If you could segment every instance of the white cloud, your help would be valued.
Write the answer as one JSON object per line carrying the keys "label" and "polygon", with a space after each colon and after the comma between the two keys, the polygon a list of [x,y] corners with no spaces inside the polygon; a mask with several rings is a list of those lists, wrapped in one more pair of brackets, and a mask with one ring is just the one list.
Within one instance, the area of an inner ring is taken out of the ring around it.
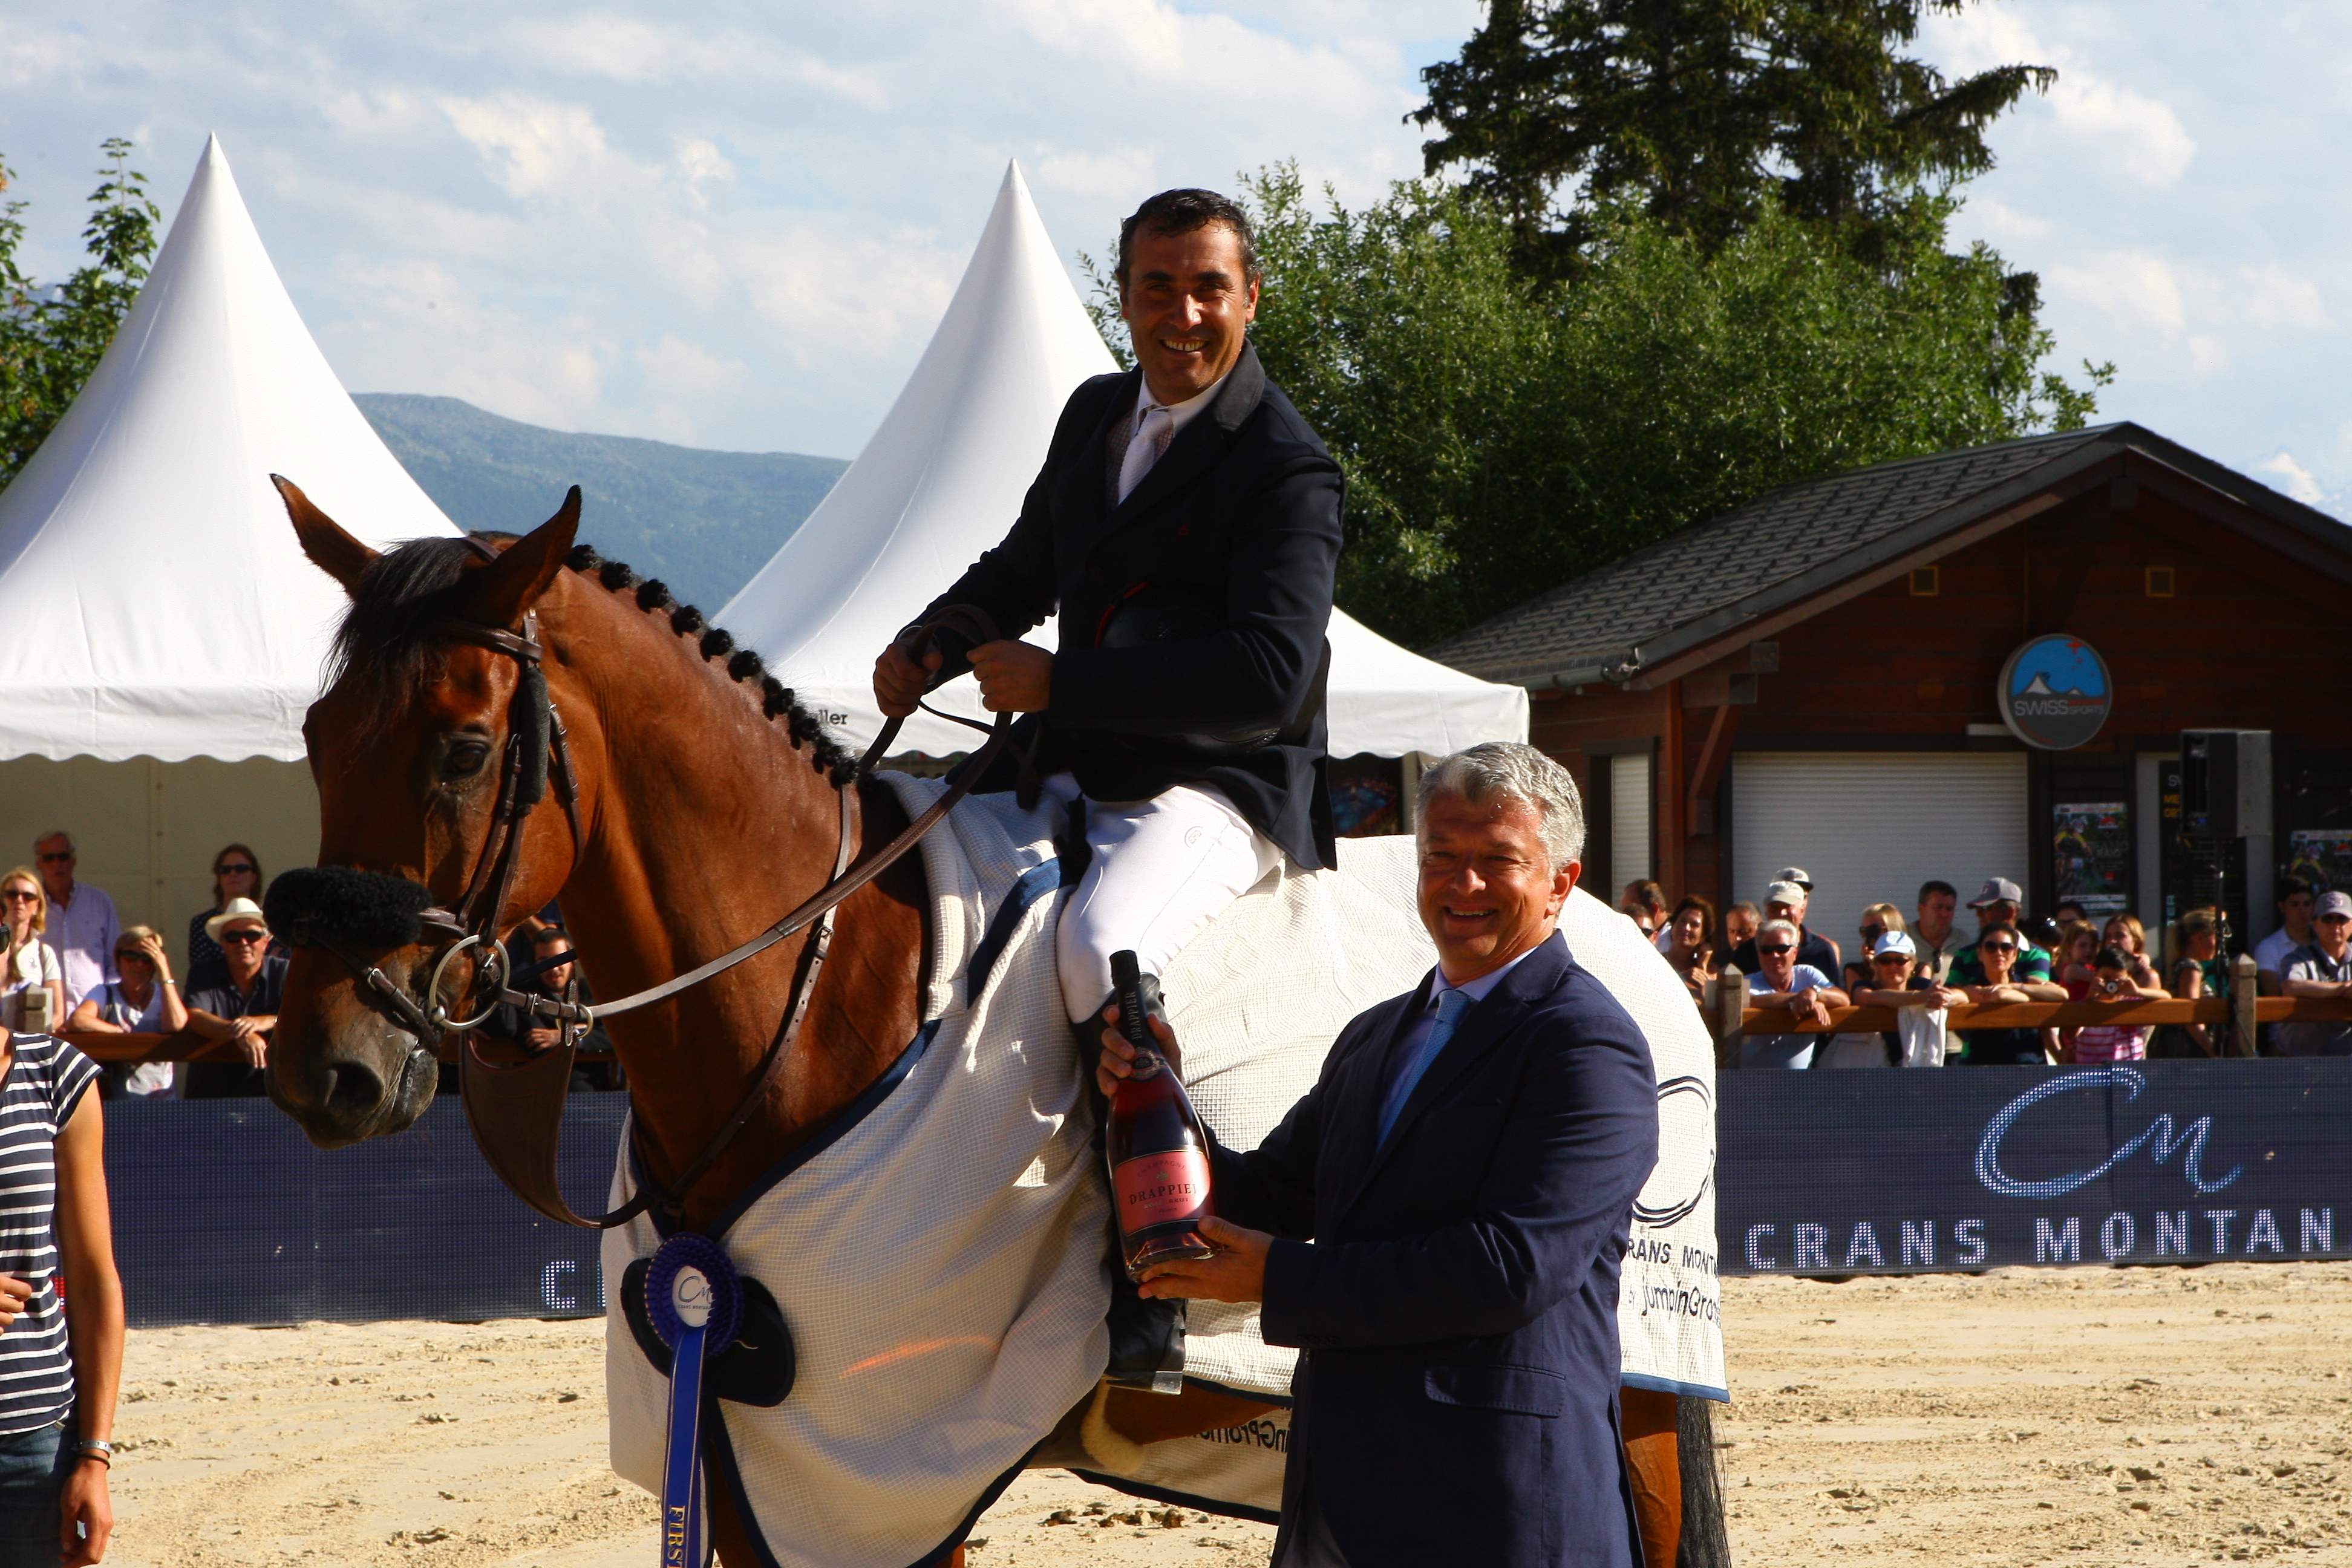
{"label": "white cloud", "polygon": [[518,24],[512,31],[517,42],[561,68],[623,82],[673,85],[702,80],[753,80],[814,89],[867,109],[887,109],[890,100],[881,80],[872,70],[844,68],[738,29],[667,26],[638,19],[604,15]]}
{"label": "white cloud", "polygon": [[596,202],[610,186],[606,176],[620,167],[592,112],[583,106],[551,102],[512,92],[488,99],[442,98],[438,104],[457,131],[493,163],[492,179],[510,195],[527,199],[551,195]]}
{"label": "white cloud", "polygon": [[2196,145],[2169,105],[2103,80],[2079,67],[2062,67],[2060,78],[2049,96],[2057,124],[2088,145],[2087,150],[2108,167],[2118,167],[2144,184],[2162,188],[2179,181],[2196,152]]}
{"label": "white cloud", "polygon": [[2188,319],[2180,282],[2172,263],[2163,257],[2141,250],[2086,258],[2083,264],[2053,264],[2042,269],[2053,297],[2067,298],[2132,325],[2153,328],[2170,335],[2186,331]]}
{"label": "white cloud", "polygon": [[2321,289],[2315,281],[2275,264],[2241,271],[2238,296],[2242,319],[2255,326],[2318,329],[2329,324]]}
{"label": "white cloud", "polygon": [[2293,499],[2305,504],[2317,506],[2326,501],[2328,498],[2315,476],[2288,452],[2283,449],[2274,456],[2252,466],[2255,473],[2275,475],[2282,482],[2276,487]]}
{"label": "white cloud", "polygon": [[2143,184],[2162,187],[2178,182],[2198,150],[2175,110],[2165,101],[2116,82],[2066,42],[2046,43],[2012,8],[1982,3],[1955,14],[1932,17],[1921,30],[1927,54],[1953,76],[2018,63],[2055,67],[2059,76],[2043,100],[2029,92],[2013,113],[2030,118],[2046,112],[2073,156],[2086,158],[2097,171],[2121,170]]}

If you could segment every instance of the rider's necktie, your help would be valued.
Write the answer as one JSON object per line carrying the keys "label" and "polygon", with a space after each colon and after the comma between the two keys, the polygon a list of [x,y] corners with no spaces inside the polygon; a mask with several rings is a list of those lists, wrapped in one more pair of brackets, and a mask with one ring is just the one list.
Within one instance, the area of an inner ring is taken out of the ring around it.
{"label": "rider's necktie", "polygon": [[1156,404],[1145,406],[1121,461],[1118,489],[1118,501],[1123,502],[1156,463],[1171,438],[1174,431],[1172,416],[1168,409]]}
{"label": "rider's necktie", "polygon": [[1436,1018],[1421,1045],[1400,1068],[1382,1104],[1376,1148],[1383,1145],[1411,1093],[1454,1033],[1460,1018],[1471,1008],[1474,1000],[1464,991],[1448,988],[1438,998]]}

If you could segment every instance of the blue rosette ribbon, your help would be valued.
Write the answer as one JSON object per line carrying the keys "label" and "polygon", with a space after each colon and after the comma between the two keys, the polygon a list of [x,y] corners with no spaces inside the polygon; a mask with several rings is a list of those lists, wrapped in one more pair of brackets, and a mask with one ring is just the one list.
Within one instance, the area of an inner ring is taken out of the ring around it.
{"label": "blue rosette ribbon", "polygon": [[653,1256],[646,1280],[646,1306],[653,1327],[672,1355],[662,1503],[660,1568],[705,1568],[709,1549],[705,1525],[699,1445],[704,1362],[733,1343],[741,1324],[744,1297],[740,1279],[723,1248],[710,1237],[683,1231],[668,1238]]}

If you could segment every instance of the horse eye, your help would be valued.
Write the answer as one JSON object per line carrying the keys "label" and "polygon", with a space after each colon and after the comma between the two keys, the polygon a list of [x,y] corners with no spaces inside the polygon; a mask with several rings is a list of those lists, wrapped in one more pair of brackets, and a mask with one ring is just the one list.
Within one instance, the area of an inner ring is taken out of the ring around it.
{"label": "horse eye", "polygon": [[441,771],[445,778],[453,780],[471,776],[481,770],[489,753],[489,747],[486,742],[467,740],[453,743],[445,757]]}

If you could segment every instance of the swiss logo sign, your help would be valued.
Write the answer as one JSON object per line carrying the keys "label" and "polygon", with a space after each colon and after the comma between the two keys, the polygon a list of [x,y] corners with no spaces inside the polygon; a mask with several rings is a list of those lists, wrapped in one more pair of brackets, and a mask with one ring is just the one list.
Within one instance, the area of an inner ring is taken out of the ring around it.
{"label": "swiss logo sign", "polygon": [[2011,654],[2000,672],[1996,693],[2001,718],[2012,733],[2028,744],[2041,749],[2063,750],[2080,746],[2096,737],[2112,708],[2112,682],[2101,655],[2081,639],[2060,633],[2032,639]]}

